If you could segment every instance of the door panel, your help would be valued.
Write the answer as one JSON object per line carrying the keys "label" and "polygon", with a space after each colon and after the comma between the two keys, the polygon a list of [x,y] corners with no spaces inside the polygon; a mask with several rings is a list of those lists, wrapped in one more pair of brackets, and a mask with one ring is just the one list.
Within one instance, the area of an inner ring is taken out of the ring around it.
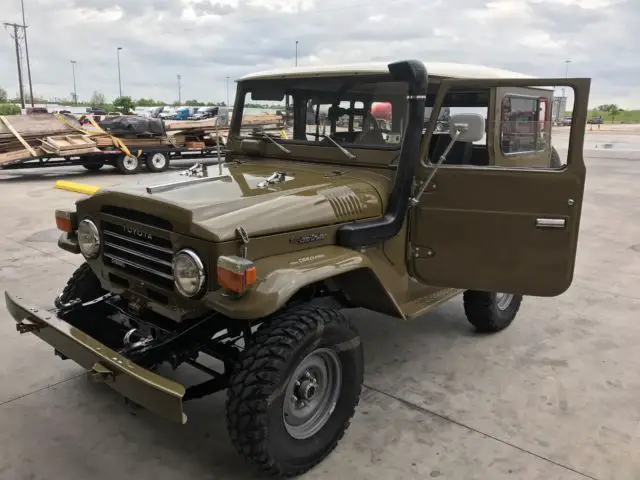
{"label": "door panel", "polygon": [[[570,79],[576,88],[573,126],[570,134],[568,164],[563,169],[519,168],[500,166],[443,166],[438,169],[430,186],[410,212],[410,255],[407,268],[417,280],[428,285],[539,296],[555,296],[564,292],[572,283],[586,171],[582,154],[589,85],[589,79]],[[420,171],[420,180],[429,176],[434,167],[430,165]]]}

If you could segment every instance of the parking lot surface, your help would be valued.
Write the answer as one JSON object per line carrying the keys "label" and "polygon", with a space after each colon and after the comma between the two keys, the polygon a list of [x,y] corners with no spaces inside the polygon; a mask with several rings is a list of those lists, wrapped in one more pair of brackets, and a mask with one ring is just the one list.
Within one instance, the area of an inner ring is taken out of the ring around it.
{"label": "parking lot surface", "polygon": [[[496,336],[476,335],[465,319],[460,300],[453,300],[408,324],[358,310],[353,316],[365,344],[366,372],[362,400],[350,428],[334,454],[303,478],[398,479],[600,479],[633,480],[640,478],[640,270],[640,153],[587,150],[588,173],[574,285],[557,298],[526,298],[515,324]],[[143,411],[132,412],[107,386],[91,384],[76,364],[58,359],[47,345],[31,335],[19,336],[6,309],[0,307],[0,478],[4,480],[105,480],[132,478],[139,480],[257,478],[256,472],[233,451],[224,426],[224,393],[186,404],[189,422],[183,426],[170,424]],[[20,294],[48,306],[82,259],[57,249],[53,209],[71,206],[81,195],[53,189],[55,179],[73,180],[101,186],[125,182],[153,183],[177,172],[126,177],[107,171],[90,174],[78,167],[0,173],[0,288]],[[188,383],[191,372],[179,369],[175,376]]]}

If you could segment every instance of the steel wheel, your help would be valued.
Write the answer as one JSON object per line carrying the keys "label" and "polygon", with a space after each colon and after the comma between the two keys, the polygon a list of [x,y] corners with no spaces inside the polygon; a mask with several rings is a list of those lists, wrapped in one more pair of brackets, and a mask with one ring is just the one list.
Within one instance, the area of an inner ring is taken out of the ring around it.
{"label": "steel wheel", "polygon": [[258,329],[248,348],[242,352],[233,370],[227,395],[227,426],[232,443],[240,454],[273,476],[287,478],[300,475],[320,462],[335,449],[349,425],[359,399],[363,379],[364,361],[362,344],[359,335],[340,310],[308,304],[290,308],[270,318],[266,325]]}
{"label": "steel wheel", "polygon": [[501,293],[496,293],[496,305],[499,310],[503,311],[507,309],[513,300],[514,296],[513,294]]}
{"label": "steel wheel", "polygon": [[166,170],[169,166],[169,161],[166,155],[158,152],[159,153],[155,153],[146,159],[146,164],[148,169],[153,172],[160,172]]}
{"label": "steel wheel", "polygon": [[463,301],[465,313],[470,323],[480,332],[493,333],[500,331],[508,327],[514,320],[518,312],[523,299],[522,295],[498,292],[493,293],[489,292],[468,290],[463,293]]}
{"label": "steel wheel", "polygon": [[336,353],[332,349],[322,348],[314,351],[304,358],[293,374],[286,388],[283,412],[283,418],[286,430],[294,439],[303,440],[311,437],[323,428],[332,414],[340,394],[342,379],[341,364]]}
{"label": "steel wheel", "polygon": [[115,160],[115,165],[117,170],[121,173],[126,174],[130,174],[134,173],[138,170],[139,166],[139,159],[132,155],[123,155]]}

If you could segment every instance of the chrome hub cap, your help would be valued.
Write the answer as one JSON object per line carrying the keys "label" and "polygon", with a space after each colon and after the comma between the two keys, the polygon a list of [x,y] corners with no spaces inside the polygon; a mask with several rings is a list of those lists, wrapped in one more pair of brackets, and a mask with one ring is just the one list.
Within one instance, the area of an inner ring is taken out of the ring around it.
{"label": "chrome hub cap", "polygon": [[513,294],[501,293],[496,293],[496,305],[499,310],[503,311],[507,309],[511,303],[514,297],[514,295]]}
{"label": "chrome hub cap", "polygon": [[300,440],[310,438],[321,430],[330,418],[335,408],[340,393],[342,380],[341,363],[336,353],[330,349],[322,348],[316,350],[303,359],[291,377],[286,387],[283,414],[283,419],[286,430],[294,438]]}

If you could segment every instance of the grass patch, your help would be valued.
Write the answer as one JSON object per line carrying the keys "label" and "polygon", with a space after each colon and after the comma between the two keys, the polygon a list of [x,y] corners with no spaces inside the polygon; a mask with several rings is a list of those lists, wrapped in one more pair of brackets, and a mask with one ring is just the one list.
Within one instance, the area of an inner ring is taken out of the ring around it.
{"label": "grass patch", "polygon": [[0,104],[0,115],[18,115],[22,112],[20,106],[12,104],[7,103],[5,104]]}
{"label": "grass patch", "polygon": [[[625,110],[618,113],[613,120],[610,113],[601,111],[590,111],[587,118],[589,119],[594,116],[601,116],[606,124],[631,124],[640,123],[640,110]],[[565,112],[565,116],[571,116],[572,112]]]}

